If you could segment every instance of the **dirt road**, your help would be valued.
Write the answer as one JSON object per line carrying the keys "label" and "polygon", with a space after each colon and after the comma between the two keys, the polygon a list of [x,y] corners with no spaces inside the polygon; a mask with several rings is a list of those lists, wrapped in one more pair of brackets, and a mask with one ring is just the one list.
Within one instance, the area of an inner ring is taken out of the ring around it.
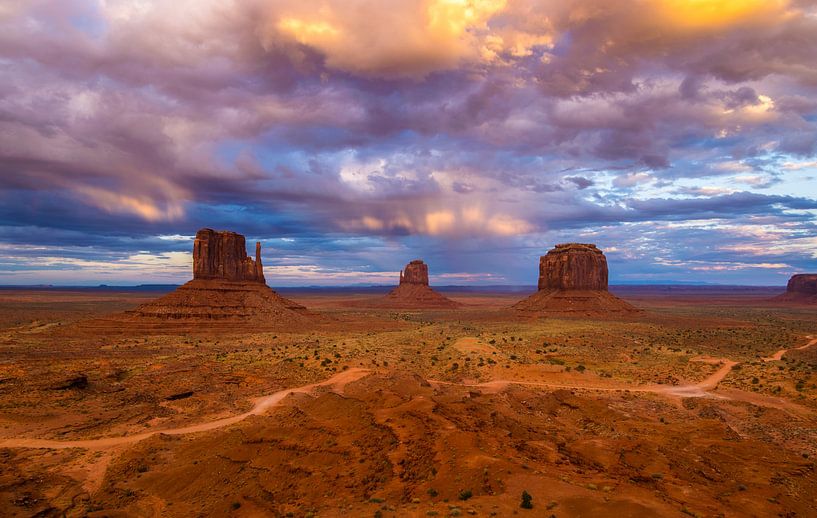
{"label": "dirt road", "polygon": [[342,392],[343,386],[367,375],[369,370],[354,368],[342,372],[322,382],[282,390],[255,400],[254,405],[248,412],[227,418],[219,419],[184,427],[151,431],[138,434],[97,439],[65,441],[40,439],[12,438],[0,440],[0,448],[37,448],[54,449],[77,448],[99,450],[138,442],[156,434],[179,435],[208,431],[228,426],[239,422],[253,415],[260,415],[272,408],[279,405],[288,395],[298,393],[311,393],[315,388],[327,386],[338,392]]}
{"label": "dirt road", "polygon": [[790,349],[782,349],[778,351],[773,355],[771,357],[763,358],[764,362],[777,361],[782,360],[783,356],[790,350],[803,350],[817,344],[817,339],[812,339],[814,337],[808,336],[811,341],[804,345],[796,348]]}
{"label": "dirt road", "polygon": [[[255,400],[252,409],[246,413],[184,427],[152,431],[131,435],[96,439],[67,441],[21,438],[0,439],[0,448],[35,448],[54,449],[77,448],[100,450],[138,442],[156,434],[180,435],[208,431],[228,426],[239,422],[253,415],[260,415],[281,403],[287,395],[298,393],[311,393],[315,388],[327,386],[342,393],[343,385],[359,380],[371,371],[364,369],[354,368],[342,372],[322,382],[282,390]],[[727,396],[711,393],[739,362],[724,358],[712,358],[704,357],[689,360],[721,365],[716,371],[698,383],[677,386],[657,385],[628,385],[623,383],[605,386],[596,386],[577,384],[520,381],[503,379],[471,384],[428,380],[433,385],[452,385],[483,389],[488,392],[499,392],[512,385],[562,389],[614,392],[655,393],[684,398],[695,397],[704,397],[727,398]],[[793,349],[782,349],[764,361],[780,360],[786,352]],[[802,350],[817,344],[817,339],[809,336],[810,341],[796,350]]]}

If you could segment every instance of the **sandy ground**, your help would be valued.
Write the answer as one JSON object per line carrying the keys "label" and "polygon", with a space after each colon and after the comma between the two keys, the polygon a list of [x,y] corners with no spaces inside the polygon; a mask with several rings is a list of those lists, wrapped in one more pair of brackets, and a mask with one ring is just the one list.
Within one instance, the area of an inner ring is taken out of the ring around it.
{"label": "sandy ground", "polygon": [[[284,294],[323,315],[312,330],[210,331],[204,326],[166,334],[133,330],[100,336],[75,323],[130,307],[150,296],[124,292],[5,292],[0,293],[0,353],[0,514],[11,516],[459,516],[726,516],[811,515],[817,503],[814,459],[817,454],[817,349],[815,308],[766,305],[757,293],[683,293],[677,306],[665,295],[641,291],[631,301],[646,311],[630,317],[529,318],[506,309],[525,294],[446,293],[465,306],[456,310],[392,310],[349,307],[348,299],[365,300],[378,294],[318,293]],[[533,496],[534,509],[519,508],[523,489]]]}

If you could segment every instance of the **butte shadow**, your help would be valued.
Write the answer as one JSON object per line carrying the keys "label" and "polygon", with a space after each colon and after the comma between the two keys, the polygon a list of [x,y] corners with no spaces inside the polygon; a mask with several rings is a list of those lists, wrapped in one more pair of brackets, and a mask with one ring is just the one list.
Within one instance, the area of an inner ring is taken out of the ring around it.
{"label": "butte shadow", "polygon": [[639,309],[608,292],[608,270],[606,258],[601,250],[592,244],[569,243],[558,245],[540,258],[538,288],[537,292],[512,306],[518,312],[532,314],[569,314],[601,315],[609,313],[624,314],[640,312]]}
{"label": "butte shadow", "polygon": [[255,261],[247,255],[244,235],[228,231],[216,231],[206,228],[197,232],[193,249],[193,279],[170,293],[156,300],[142,305],[131,311],[85,323],[84,327],[98,327],[107,328],[120,326],[142,330],[229,331],[280,329],[303,329],[321,318],[307,311],[305,307],[281,296],[266,285],[261,258],[260,243],[256,243],[256,256]]}

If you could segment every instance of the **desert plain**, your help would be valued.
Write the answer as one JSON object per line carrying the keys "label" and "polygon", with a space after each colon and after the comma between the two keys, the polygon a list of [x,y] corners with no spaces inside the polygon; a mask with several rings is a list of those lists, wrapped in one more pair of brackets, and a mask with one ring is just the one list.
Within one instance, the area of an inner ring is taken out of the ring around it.
{"label": "desert plain", "polygon": [[[458,307],[423,309],[389,308],[379,303],[387,290],[280,290],[281,295],[309,309],[310,322],[266,328],[201,324],[163,328],[135,325],[102,325],[107,317],[158,298],[162,291],[102,289],[2,289],[0,293],[0,511],[3,516],[517,516],[814,516],[817,502],[817,307],[773,300],[781,288],[645,286],[611,288],[612,292],[640,310],[634,313],[533,316],[510,308],[530,293],[515,291],[444,291]],[[521,507],[523,491],[532,497],[530,509]]]}

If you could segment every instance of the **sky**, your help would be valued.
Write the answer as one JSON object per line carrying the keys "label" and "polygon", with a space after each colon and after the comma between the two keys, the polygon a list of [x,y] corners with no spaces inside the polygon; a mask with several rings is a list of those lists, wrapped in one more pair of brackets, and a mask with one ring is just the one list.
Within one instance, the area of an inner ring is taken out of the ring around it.
{"label": "sky", "polygon": [[393,284],[405,263],[419,257],[429,264],[433,284],[536,284],[538,258],[559,242],[591,242],[606,251],[612,283],[701,283],[783,285],[793,273],[817,271],[817,0],[516,0],[5,0],[0,3],[0,284],[101,284],[181,283],[191,278],[192,237],[200,227],[234,230],[262,243],[266,277],[271,286]]}

